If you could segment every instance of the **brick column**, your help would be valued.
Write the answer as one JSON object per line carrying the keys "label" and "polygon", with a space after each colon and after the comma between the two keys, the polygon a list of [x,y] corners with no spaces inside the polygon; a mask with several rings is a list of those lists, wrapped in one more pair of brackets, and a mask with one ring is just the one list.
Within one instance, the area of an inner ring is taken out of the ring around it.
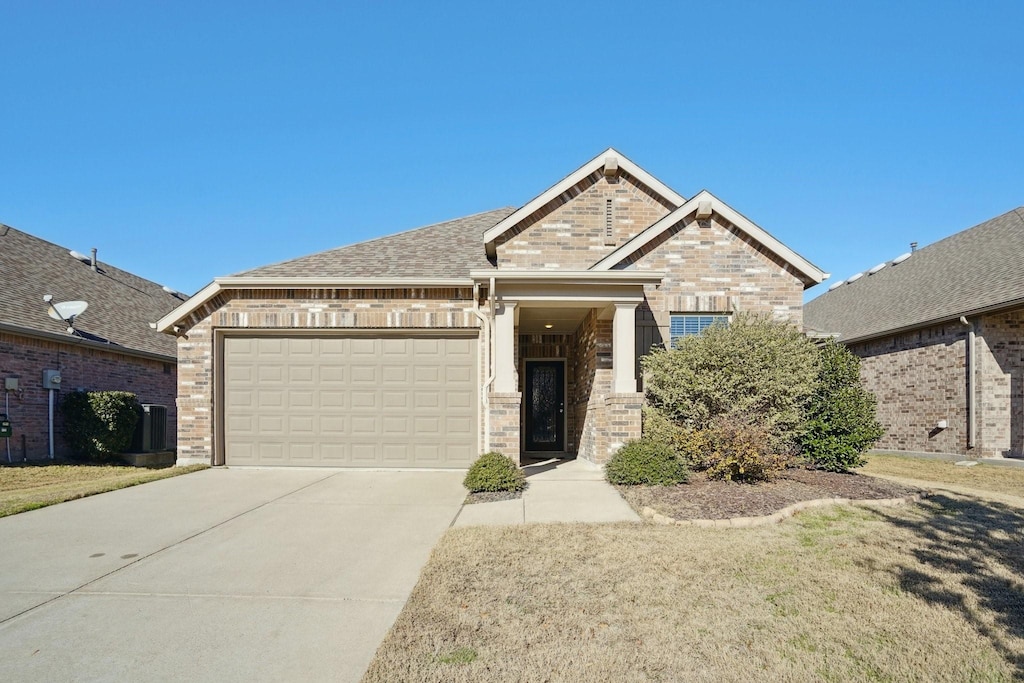
{"label": "brick column", "polygon": [[521,430],[520,419],[522,400],[522,392],[497,392],[489,394],[490,449],[512,458],[518,465],[520,462],[521,440]]}
{"label": "brick column", "polygon": [[604,417],[607,449],[600,462],[605,462],[620,449],[623,443],[641,438],[641,408],[643,400],[643,393],[631,392],[633,393],[615,393],[608,395],[605,399]]}

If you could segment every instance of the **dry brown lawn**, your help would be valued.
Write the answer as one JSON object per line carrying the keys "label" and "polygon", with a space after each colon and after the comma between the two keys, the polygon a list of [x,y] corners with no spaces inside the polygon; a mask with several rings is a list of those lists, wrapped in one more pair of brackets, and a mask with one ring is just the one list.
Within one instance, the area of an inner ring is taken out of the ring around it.
{"label": "dry brown lawn", "polygon": [[885,476],[959,486],[974,489],[1024,497],[1024,468],[998,466],[983,464],[969,467],[957,466],[952,462],[891,454],[868,454],[866,466],[857,470],[865,474]]}
{"label": "dry brown lawn", "polygon": [[943,493],[918,504],[881,510],[843,506],[799,515],[779,525],[741,529],[709,529],[652,525],[537,525],[453,529],[439,542],[411,597],[366,674],[364,681],[746,681],[1008,681],[1024,677],[1024,509]]}
{"label": "dry brown lawn", "polygon": [[125,466],[99,465],[33,465],[0,466],[0,517],[14,514],[88,496],[204,469],[207,465],[195,465],[179,468],[147,469]]}

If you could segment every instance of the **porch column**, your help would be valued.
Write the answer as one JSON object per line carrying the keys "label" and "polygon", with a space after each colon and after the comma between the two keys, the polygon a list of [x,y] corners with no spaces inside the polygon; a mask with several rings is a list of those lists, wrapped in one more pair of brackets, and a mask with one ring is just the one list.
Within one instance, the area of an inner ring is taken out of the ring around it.
{"label": "porch column", "polygon": [[497,305],[496,312],[494,349],[495,353],[495,378],[492,390],[497,393],[512,393],[518,390],[515,363],[515,302],[502,302]]}
{"label": "porch column", "polygon": [[613,360],[613,393],[637,393],[637,384],[635,368],[635,312],[638,304],[634,302],[615,302],[614,306],[612,350]]}

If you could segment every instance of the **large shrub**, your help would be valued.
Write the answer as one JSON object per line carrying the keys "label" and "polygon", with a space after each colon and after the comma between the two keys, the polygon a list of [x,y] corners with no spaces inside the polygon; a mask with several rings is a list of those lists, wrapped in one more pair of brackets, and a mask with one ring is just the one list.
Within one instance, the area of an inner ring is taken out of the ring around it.
{"label": "large shrub", "polygon": [[642,409],[642,435],[644,440],[660,443],[669,447],[682,462],[690,468],[700,468],[709,445],[707,431],[688,429],[667,418],[664,414],[652,406],[644,405]]}
{"label": "large shrub", "polygon": [[471,465],[463,483],[470,492],[492,492],[505,491],[516,492],[525,489],[525,476],[512,459],[497,452],[490,452],[481,456]]}
{"label": "large shrub", "polygon": [[818,355],[813,343],[791,324],[751,314],[736,314],[728,326],[715,324],[698,335],[682,337],[674,349],[656,349],[642,360],[647,398],[650,406],[672,422],[690,431],[707,430],[717,417],[732,414],[744,415],[766,429],[777,448],[796,442],[802,427],[804,406],[815,389],[818,372]]}
{"label": "large shrub", "polygon": [[685,463],[680,459],[669,445],[648,439],[641,439],[624,444],[606,465],[606,477],[612,484],[631,485],[672,485],[685,482],[688,477],[688,469]]}
{"label": "large shrub", "polygon": [[773,479],[792,462],[792,454],[772,436],[771,430],[762,424],[734,413],[716,418],[707,432],[709,447],[703,463],[709,478],[742,481],[757,481]]}
{"label": "large shrub", "polygon": [[63,423],[63,436],[77,457],[88,459],[108,459],[124,451],[129,447],[135,427],[141,412],[141,406],[135,394],[129,392],[115,391],[81,392],[77,390],[62,397],[60,407]]}
{"label": "large shrub", "polygon": [[820,469],[840,472],[864,465],[863,453],[885,433],[876,416],[876,401],[872,394],[861,387],[859,380],[860,360],[845,347],[830,339],[819,350],[820,361],[817,388],[807,405],[805,427],[800,442],[803,456]]}

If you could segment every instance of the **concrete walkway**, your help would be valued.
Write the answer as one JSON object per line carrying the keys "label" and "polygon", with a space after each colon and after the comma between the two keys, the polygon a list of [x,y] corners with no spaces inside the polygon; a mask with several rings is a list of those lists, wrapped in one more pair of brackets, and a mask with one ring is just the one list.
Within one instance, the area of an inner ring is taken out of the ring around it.
{"label": "concrete walkway", "polygon": [[407,599],[434,544],[452,522],[465,495],[461,472],[386,472],[214,469],[176,477],[0,519],[0,681],[358,681]]}
{"label": "concrete walkway", "polygon": [[584,460],[561,460],[553,459],[524,467],[528,484],[521,499],[464,506],[453,526],[500,525],[552,522],[639,522],[640,518],[605,479],[603,469]]}

